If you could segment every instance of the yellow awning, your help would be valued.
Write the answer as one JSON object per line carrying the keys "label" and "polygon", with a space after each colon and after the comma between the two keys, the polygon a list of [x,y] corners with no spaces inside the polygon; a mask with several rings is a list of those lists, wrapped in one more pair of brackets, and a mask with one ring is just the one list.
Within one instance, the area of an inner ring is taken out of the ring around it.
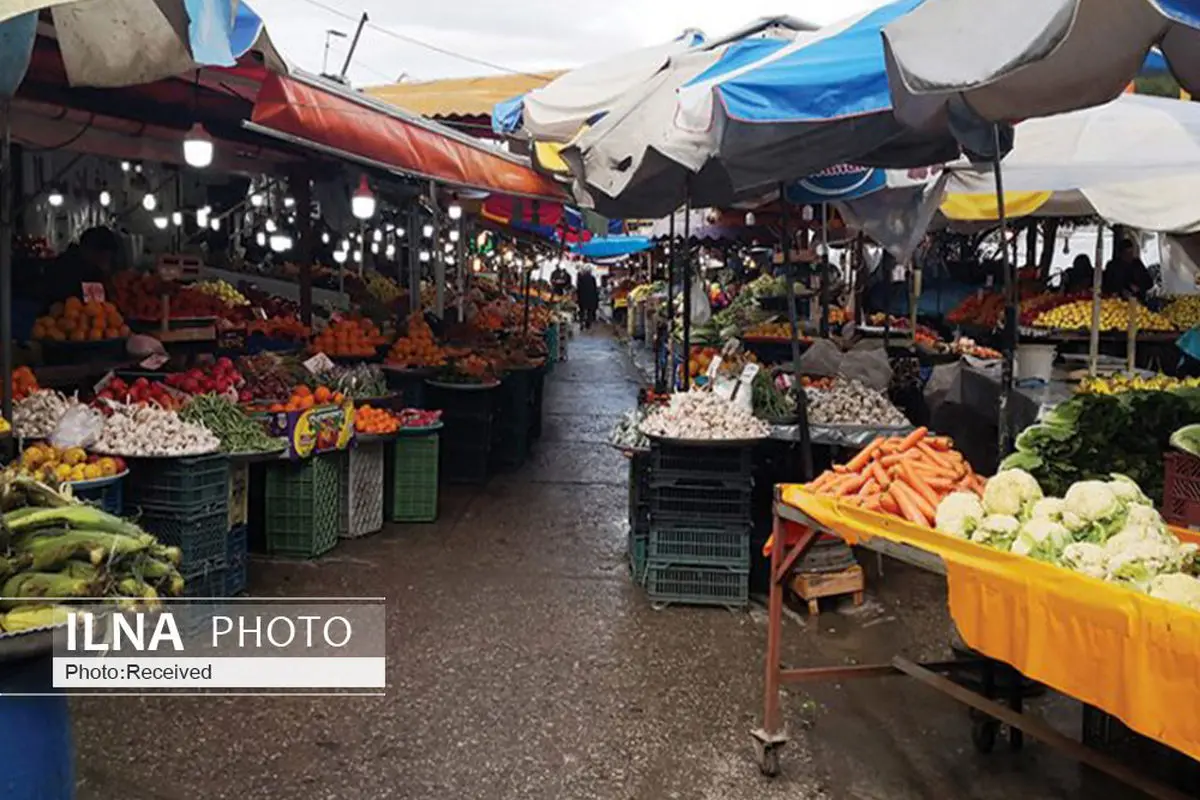
{"label": "yellow awning", "polygon": [[[947,218],[957,221],[992,221],[999,218],[998,205],[994,194],[947,194],[941,205],[941,211]],[[1017,218],[1033,214],[1051,199],[1053,192],[1009,192],[1004,194],[1006,217]]]}
{"label": "yellow awning", "polygon": [[370,87],[363,90],[367,95],[420,115],[431,117],[474,116],[490,116],[495,105],[541,87],[560,75],[561,70],[536,74],[505,75],[400,83]]}

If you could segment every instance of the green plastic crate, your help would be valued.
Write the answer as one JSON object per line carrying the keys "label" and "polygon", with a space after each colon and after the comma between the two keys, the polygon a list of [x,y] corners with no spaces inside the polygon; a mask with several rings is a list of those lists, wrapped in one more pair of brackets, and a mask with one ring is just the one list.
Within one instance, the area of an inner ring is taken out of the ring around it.
{"label": "green plastic crate", "polygon": [[264,498],[265,533],[267,552],[274,555],[308,558],[320,556],[336,546],[339,534],[340,508],[341,453],[316,456],[297,463],[272,464],[268,467],[265,475]]}
{"label": "green plastic crate", "polygon": [[223,453],[203,456],[166,459],[132,459],[128,460],[130,471],[125,490],[126,507],[154,513],[189,515],[227,510],[229,497],[229,460]]}
{"label": "green plastic crate", "polygon": [[655,605],[683,604],[692,605],[713,605],[729,607],[745,607],[749,600],[749,569],[738,569],[723,567],[686,565],[650,560],[647,567],[645,587],[650,600]]}
{"label": "green plastic crate", "polygon": [[187,517],[171,514],[164,515],[146,514],[139,518],[139,525],[166,545],[179,547],[182,551],[182,561],[179,568],[184,577],[225,567],[227,554],[226,536],[229,529],[227,525],[227,513],[224,509],[205,514]]}
{"label": "green plastic crate", "polygon": [[438,515],[439,437],[437,433],[419,436],[402,436],[395,441],[388,454],[386,483],[387,491],[385,506],[389,520],[393,522],[435,522]]}
{"label": "green plastic crate", "polygon": [[230,464],[229,469],[228,494],[228,528],[247,525],[248,520],[249,490],[249,464],[244,462]]}
{"label": "green plastic crate", "polygon": [[726,527],[685,526],[668,528],[651,526],[648,543],[648,557],[653,560],[692,565],[708,565],[748,569],[750,565],[750,527]]}

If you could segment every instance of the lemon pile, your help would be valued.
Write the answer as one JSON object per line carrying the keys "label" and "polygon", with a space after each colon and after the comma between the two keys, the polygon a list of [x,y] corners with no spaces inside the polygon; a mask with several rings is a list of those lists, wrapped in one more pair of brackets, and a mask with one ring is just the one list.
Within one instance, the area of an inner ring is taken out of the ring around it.
{"label": "lemon pile", "polygon": [[[1092,304],[1090,300],[1080,300],[1064,304],[1039,314],[1034,322],[1034,327],[1064,330],[1079,330],[1090,329],[1092,314]],[[1127,301],[1117,298],[1104,298],[1101,302],[1100,331],[1127,331],[1129,322]],[[1138,303],[1137,308],[1137,326],[1139,331],[1170,331],[1176,328],[1169,317],[1151,311]]]}
{"label": "lemon pile", "polygon": [[109,457],[89,457],[86,451],[80,447],[56,448],[49,444],[32,444],[23,452],[19,461],[19,472],[41,479],[63,482],[77,482],[115,476],[123,471],[124,467],[118,459]]}
{"label": "lemon pile", "polygon": [[389,304],[400,298],[404,294],[396,282],[376,272],[368,272],[364,278],[367,290],[378,301],[385,304]]}
{"label": "lemon pile", "polygon": [[213,280],[211,281],[203,281],[192,284],[193,288],[205,294],[219,298],[228,305],[233,307],[246,306],[250,304],[249,300],[231,284],[223,280]]}
{"label": "lemon pile", "polygon": [[1179,388],[1200,388],[1200,378],[1180,379],[1162,374],[1158,374],[1151,377],[1133,376],[1126,374],[1117,374],[1109,377],[1086,378],[1079,384],[1078,392],[1085,394],[1118,394],[1131,391],[1167,391]]}
{"label": "lemon pile", "polygon": [[1169,318],[1178,329],[1185,330],[1200,325],[1200,295],[1182,295],[1172,299],[1163,310],[1163,315]]}

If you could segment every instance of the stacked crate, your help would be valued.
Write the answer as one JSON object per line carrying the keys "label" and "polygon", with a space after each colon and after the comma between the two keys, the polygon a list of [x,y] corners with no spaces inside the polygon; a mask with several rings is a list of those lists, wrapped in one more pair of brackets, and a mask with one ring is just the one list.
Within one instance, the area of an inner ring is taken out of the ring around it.
{"label": "stacked crate", "polygon": [[435,429],[428,432],[405,431],[389,448],[385,464],[385,517],[392,522],[418,522],[427,523],[436,521],[438,513],[439,432]]}
{"label": "stacked crate", "polygon": [[475,387],[450,388],[437,384],[431,384],[427,398],[430,408],[442,410],[442,423],[440,463],[442,479],[449,483],[460,484],[484,484],[488,480],[493,440],[497,388],[483,389]]}
{"label": "stacked crate", "polygon": [[330,453],[315,456],[303,461],[273,464],[267,467],[264,484],[264,527],[267,553],[273,555],[313,559],[333,549],[338,542],[342,510],[341,503],[342,463],[345,453]]}
{"label": "stacked crate", "polygon": [[492,467],[496,470],[516,469],[523,465],[528,456],[530,446],[531,418],[533,410],[533,386],[531,369],[518,369],[507,372],[495,394],[494,424],[492,431],[493,438],[491,456]]}
{"label": "stacked crate", "polygon": [[139,524],[165,544],[179,547],[182,552],[180,571],[185,580],[186,594],[191,597],[220,597],[225,595],[225,572],[227,567],[229,528],[229,460],[224,454],[184,458],[131,460],[126,496],[126,509],[140,513]]}
{"label": "stacked crate", "polygon": [[749,598],[750,536],[752,526],[753,448],[655,443],[649,455],[649,531],[647,539],[645,586],[652,603],[663,605],[677,603],[745,607]]}
{"label": "stacked crate", "polygon": [[629,518],[628,551],[631,573],[638,585],[644,585],[650,532],[650,454],[646,452],[634,452],[629,458]]}

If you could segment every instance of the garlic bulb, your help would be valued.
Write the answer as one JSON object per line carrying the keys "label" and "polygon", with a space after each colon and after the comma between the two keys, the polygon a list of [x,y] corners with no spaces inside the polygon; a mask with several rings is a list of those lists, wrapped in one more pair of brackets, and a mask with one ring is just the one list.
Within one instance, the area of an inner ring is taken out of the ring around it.
{"label": "garlic bulb", "polygon": [[692,391],[673,395],[668,405],[657,407],[650,411],[641,425],[641,431],[649,436],[689,440],[710,440],[753,439],[767,437],[771,427],[743,409],[710,392],[704,391]]}

